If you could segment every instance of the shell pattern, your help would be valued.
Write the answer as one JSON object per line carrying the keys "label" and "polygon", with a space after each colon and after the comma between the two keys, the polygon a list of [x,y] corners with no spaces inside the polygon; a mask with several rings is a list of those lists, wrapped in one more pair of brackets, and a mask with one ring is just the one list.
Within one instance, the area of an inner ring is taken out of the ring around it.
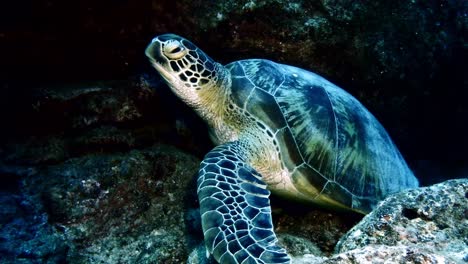
{"label": "shell pattern", "polygon": [[363,212],[368,212],[379,201],[389,194],[405,188],[415,187],[419,184],[384,128],[366,108],[350,94],[318,75],[298,68],[265,60],[254,59],[234,62],[225,66],[230,70],[232,77],[232,93],[235,103],[266,124],[272,129],[279,144],[283,162],[291,174],[292,179],[298,190],[306,194],[315,188],[323,195],[346,207]]}

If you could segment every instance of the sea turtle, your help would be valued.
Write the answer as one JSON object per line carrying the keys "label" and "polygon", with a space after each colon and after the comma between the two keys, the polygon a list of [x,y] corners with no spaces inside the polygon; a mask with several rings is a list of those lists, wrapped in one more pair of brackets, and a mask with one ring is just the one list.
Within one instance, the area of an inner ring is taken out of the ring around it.
{"label": "sea turtle", "polygon": [[376,203],[391,193],[418,186],[418,182],[385,130],[369,111],[351,95],[318,75],[302,69],[261,59],[251,59],[232,62],[224,66],[214,61],[188,40],[172,33],[154,37],[145,52],[153,66],[165,80],[175,94],[196,111],[208,123],[211,138],[217,146],[206,155],[201,163],[197,184],[205,246],[219,263],[291,263],[290,258],[279,244],[273,229],[269,196],[271,192],[293,200],[311,202],[322,206],[368,213]]}

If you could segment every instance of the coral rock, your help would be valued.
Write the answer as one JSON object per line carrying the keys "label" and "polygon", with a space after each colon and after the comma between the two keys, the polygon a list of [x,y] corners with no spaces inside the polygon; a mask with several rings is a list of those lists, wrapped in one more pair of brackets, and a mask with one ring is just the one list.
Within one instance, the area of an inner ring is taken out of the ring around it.
{"label": "coral rock", "polygon": [[[337,253],[345,252],[344,256],[361,255],[368,251],[370,259],[374,254],[388,252],[387,256],[381,259],[392,259],[399,262],[391,256],[398,256],[397,252],[406,252],[407,257],[415,258],[408,263],[460,263],[467,259],[468,253],[468,179],[460,179],[458,180],[451,180],[428,187],[415,189],[402,192],[387,198],[372,212],[342,238],[335,249]],[[417,254],[425,261],[417,262],[416,258]]]}

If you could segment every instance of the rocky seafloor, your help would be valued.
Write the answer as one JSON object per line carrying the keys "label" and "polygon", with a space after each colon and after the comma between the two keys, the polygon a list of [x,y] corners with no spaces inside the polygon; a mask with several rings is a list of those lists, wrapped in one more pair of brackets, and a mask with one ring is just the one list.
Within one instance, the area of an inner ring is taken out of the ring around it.
{"label": "rocky seafloor", "polygon": [[294,257],[294,263],[468,263],[468,218],[467,177],[468,121],[466,67],[468,16],[468,2],[464,0],[364,1],[303,0],[233,1],[91,1],[38,0],[4,3],[0,9],[0,238],[0,263],[186,263],[211,263],[205,258],[195,188],[195,179],[199,162],[212,146],[204,123],[165,87],[142,53],[154,35],[171,32],[187,37],[221,63],[248,58],[264,58],[301,67],[321,74],[354,95],[382,122],[425,187],[391,196],[367,216],[345,214],[299,205],[273,198],[273,219],[281,242]]}

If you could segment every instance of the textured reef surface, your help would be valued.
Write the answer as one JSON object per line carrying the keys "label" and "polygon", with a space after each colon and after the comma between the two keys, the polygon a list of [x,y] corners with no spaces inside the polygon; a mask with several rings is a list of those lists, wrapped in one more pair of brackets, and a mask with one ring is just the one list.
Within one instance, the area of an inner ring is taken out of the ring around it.
{"label": "textured reef surface", "polygon": [[339,263],[351,263],[351,259],[355,258],[358,263],[364,263],[369,258],[374,261],[391,261],[397,263],[439,263],[462,263],[468,259],[468,180],[464,179],[451,180],[428,187],[405,191],[387,198],[373,212],[368,215],[342,238],[336,248],[338,256],[334,258],[348,260]]}

